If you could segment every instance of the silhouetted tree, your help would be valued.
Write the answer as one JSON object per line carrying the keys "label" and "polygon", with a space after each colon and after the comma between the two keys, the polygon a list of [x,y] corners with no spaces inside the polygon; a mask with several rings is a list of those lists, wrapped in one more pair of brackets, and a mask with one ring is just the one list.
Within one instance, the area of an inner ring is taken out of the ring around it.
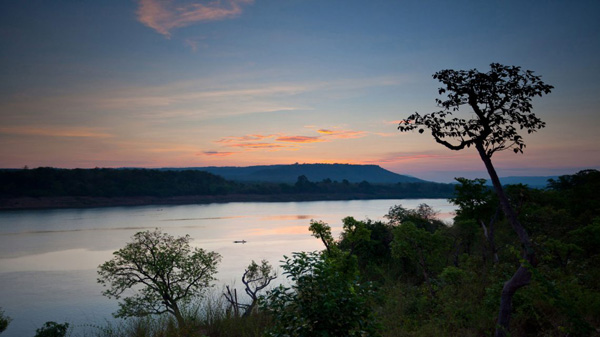
{"label": "silhouetted tree", "polygon": [[[446,94],[446,99],[435,99],[441,110],[423,115],[415,113],[400,122],[398,129],[402,132],[418,129],[421,134],[425,128],[429,129],[435,141],[452,150],[462,150],[472,146],[476,148],[489,174],[503,210],[523,247],[523,259],[531,266],[537,265],[530,238],[518,219],[503,189],[491,159],[494,152],[511,149],[516,153],[522,152],[525,144],[519,130],[526,130],[529,134],[544,127],[545,123],[532,112],[532,97],[550,93],[553,87],[541,81],[541,77],[528,70],[523,71],[517,66],[507,66],[492,62],[490,71],[484,74],[475,69],[467,70],[442,70],[434,74],[433,78],[439,80],[443,85],[439,90],[439,95]],[[520,288],[530,283],[531,273],[525,265],[521,265],[511,279],[505,283],[502,291],[496,336],[504,336],[508,333],[513,294]],[[466,119],[455,115],[464,106],[468,106],[471,118]]]}
{"label": "silhouetted tree", "polygon": [[7,329],[8,326],[12,320],[9,316],[5,315],[5,314],[1,307],[0,310],[0,333]]}
{"label": "silhouetted tree", "polygon": [[[122,299],[115,317],[139,317],[156,314],[169,313],[175,317],[181,329],[186,325],[181,309],[181,305],[202,294],[205,289],[211,286],[211,282],[215,280],[214,275],[221,256],[215,252],[208,252],[200,248],[192,248],[189,244],[190,239],[189,235],[176,238],[157,229],[153,231],[139,232],[134,235],[132,242],[127,243],[125,247],[113,253],[114,258],[99,266],[98,275],[98,282],[107,288],[102,294],[110,298]],[[122,298],[123,294],[130,290],[135,290],[132,296]]]}
{"label": "silhouetted tree", "polygon": [[277,278],[276,272],[273,271],[273,267],[266,260],[262,260],[259,266],[253,259],[251,263],[246,269],[242,277],[242,282],[245,286],[245,292],[251,298],[251,303],[249,304],[240,303],[237,296],[237,291],[234,287],[233,291],[229,286],[226,286],[226,292],[223,294],[233,310],[236,317],[238,317],[240,309],[244,309],[243,317],[247,317],[250,316],[256,307],[258,302],[258,292],[266,288],[271,282]]}

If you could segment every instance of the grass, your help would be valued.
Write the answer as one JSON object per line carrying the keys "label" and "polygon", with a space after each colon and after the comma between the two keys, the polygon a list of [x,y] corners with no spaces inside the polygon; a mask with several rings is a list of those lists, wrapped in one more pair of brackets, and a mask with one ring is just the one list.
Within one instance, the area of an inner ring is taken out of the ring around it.
{"label": "grass", "polygon": [[90,337],[178,337],[182,336],[189,337],[258,337],[264,335],[265,329],[269,326],[270,320],[265,314],[257,313],[245,318],[233,316],[228,309],[228,303],[218,294],[214,293],[204,298],[201,303],[193,303],[185,307],[184,316],[187,322],[187,326],[183,328],[178,328],[175,319],[169,315],[141,317],[109,322],[103,325],[85,325],[81,336]]}

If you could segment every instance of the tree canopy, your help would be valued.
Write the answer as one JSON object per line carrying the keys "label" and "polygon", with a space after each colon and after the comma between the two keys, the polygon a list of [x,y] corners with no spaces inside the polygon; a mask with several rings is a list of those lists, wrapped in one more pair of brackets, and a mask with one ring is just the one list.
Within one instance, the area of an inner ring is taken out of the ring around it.
{"label": "tree canopy", "polygon": [[[489,73],[481,73],[477,69],[465,70],[456,70],[448,69],[437,72],[432,76],[443,84],[439,89],[439,94],[447,96],[443,99],[436,98],[436,103],[442,109],[422,116],[416,112],[400,122],[398,129],[402,132],[419,129],[420,134],[424,132],[424,127],[430,130],[435,141],[452,150],[458,151],[472,146],[476,148],[489,174],[503,211],[506,215],[523,248],[523,259],[529,266],[521,265],[510,280],[505,283],[503,288],[496,336],[505,336],[509,328],[513,293],[532,282],[529,267],[535,267],[537,261],[529,235],[519,220],[505,193],[491,159],[495,152],[513,148],[515,153],[523,152],[525,144],[519,131],[525,129],[529,134],[544,127],[545,123],[532,112],[532,98],[550,93],[554,86],[546,84],[530,70],[523,71],[517,66],[507,66],[492,62]],[[457,117],[462,106],[467,106],[467,111],[471,113],[472,118]]]}
{"label": "tree canopy", "polygon": [[[433,78],[438,80],[444,85],[438,89],[440,95],[447,94],[444,99],[436,98],[436,104],[443,109],[424,115],[415,113],[400,122],[398,129],[404,131],[419,129],[420,134],[424,132],[423,127],[431,130],[431,134],[437,142],[452,150],[459,150],[478,144],[482,146],[490,158],[494,152],[512,148],[515,153],[523,151],[525,144],[519,131],[525,129],[529,134],[544,127],[545,123],[532,112],[532,98],[550,93],[554,86],[546,84],[531,70],[522,71],[519,66],[507,66],[492,62],[489,73],[481,73],[477,69],[465,70],[457,70],[447,69],[434,73]],[[474,115],[470,120],[457,115],[462,106],[469,107]]]}
{"label": "tree canopy", "polygon": [[120,308],[114,316],[119,317],[144,316],[154,314],[171,313],[177,320],[179,325],[184,325],[184,321],[181,311],[180,305],[202,294],[203,290],[210,286],[221,256],[215,252],[207,252],[200,248],[191,248],[189,244],[190,239],[189,235],[176,238],[157,229],[153,231],[138,232],[133,237],[133,241],[129,243],[123,248],[113,253],[114,258],[99,266],[99,275],[98,282],[107,288],[103,293],[106,297],[120,299],[126,291],[132,290],[135,294],[124,298],[119,304]]}

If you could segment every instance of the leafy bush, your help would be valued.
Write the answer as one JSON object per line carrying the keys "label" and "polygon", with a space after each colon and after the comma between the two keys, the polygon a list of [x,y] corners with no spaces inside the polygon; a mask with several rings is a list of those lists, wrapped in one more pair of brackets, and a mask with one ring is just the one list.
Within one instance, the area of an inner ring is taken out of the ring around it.
{"label": "leafy bush", "polygon": [[60,324],[52,321],[48,321],[40,328],[36,330],[36,335],[33,337],[65,337],[68,331],[69,324],[67,323]]}
{"label": "leafy bush", "polygon": [[110,298],[120,299],[124,292],[133,288],[137,292],[132,296],[124,298],[119,304],[120,308],[115,317],[138,317],[156,314],[170,313],[175,317],[180,328],[185,327],[185,319],[181,311],[181,305],[187,303],[192,299],[200,296],[205,289],[211,286],[211,282],[215,280],[216,267],[220,260],[220,254],[213,252],[207,252],[199,248],[192,249],[189,244],[190,239],[189,235],[177,238],[158,230],[139,232],[133,236],[133,242],[128,243],[125,247],[113,253],[114,258],[99,266],[99,277],[98,282],[107,287],[103,294]]}
{"label": "leafy bush", "polygon": [[4,311],[0,308],[0,333],[1,333],[6,330],[8,326],[12,320],[10,317],[5,315]]}
{"label": "leafy bush", "polygon": [[261,307],[269,312],[274,317],[274,327],[269,331],[268,336],[379,336],[378,328],[370,307],[369,302],[372,292],[369,285],[362,285],[358,283],[356,278],[349,278],[347,273],[340,271],[338,265],[322,255],[315,252],[311,253],[302,252],[293,254],[292,258],[287,257],[282,266],[284,273],[293,284],[290,288],[281,286],[271,291],[261,302]]}

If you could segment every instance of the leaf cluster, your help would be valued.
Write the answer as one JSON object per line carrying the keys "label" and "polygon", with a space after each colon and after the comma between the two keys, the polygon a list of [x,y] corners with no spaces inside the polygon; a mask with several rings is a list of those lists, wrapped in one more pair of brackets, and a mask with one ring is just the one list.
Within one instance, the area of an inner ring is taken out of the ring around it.
{"label": "leaf cluster", "polygon": [[11,317],[7,316],[2,308],[0,308],[0,333],[1,333],[6,330],[8,326],[12,320]]}
{"label": "leaf cluster", "polygon": [[[476,69],[466,70],[445,69],[435,73],[433,77],[444,85],[437,91],[446,97],[435,101],[441,110],[422,115],[416,112],[400,122],[398,128],[402,132],[418,129],[421,134],[425,128],[430,130],[433,137],[437,142],[452,150],[458,150],[477,145],[482,146],[489,158],[496,152],[512,148],[515,153],[522,152],[525,147],[523,137],[518,133],[522,130],[532,133],[544,127],[545,123],[533,113],[532,98],[550,93],[554,86],[546,84],[531,70],[522,70],[517,66],[507,66],[497,63],[492,63],[488,72],[480,72]],[[457,113],[465,106],[469,108],[471,117],[467,119]]]}
{"label": "leaf cluster", "polygon": [[281,286],[270,291],[261,304],[262,308],[266,310],[273,316],[275,325],[269,332],[268,336],[379,336],[376,323],[368,302],[373,293],[368,284],[360,284],[356,278],[351,278],[325,255],[314,252],[308,252],[293,253],[292,257],[286,257],[282,267],[292,286],[288,287]]}
{"label": "leaf cluster", "polygon": [[218,253],[206,251],[200,248],[191,248],[189,244],[190,239],[189,235],[177,238],[158,230],[139,232],[133,236],[133,241],[129,243],[123,248],[113,253],[114,258],[99,266],[98,275],[98,282],[107,288],[103,293],[106,297],[120,299],[126,291],[133,290],[133,295],[122,298],[119,309],[115,316],[120,317],[143,316],[153,314],[171,313],[176,316],[180,316],[178,304],[188,301],[192,298],[201,295],[203,290],[209,287],[215,279],[213,276],[221,257]]}

